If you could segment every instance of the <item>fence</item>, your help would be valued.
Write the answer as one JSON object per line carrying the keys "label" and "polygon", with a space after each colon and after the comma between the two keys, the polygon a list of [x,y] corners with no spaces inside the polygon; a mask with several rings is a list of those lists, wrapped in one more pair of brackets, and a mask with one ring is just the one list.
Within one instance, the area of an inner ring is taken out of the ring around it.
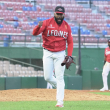
{"label": "fence", "polygon": [[[8,34],[0,34],[0,47],[42,47],[42,39],[41,35],[37,36],[28,35],[20,34],[16,35],[18,34],[6,35]],[[81,40],[80,38],[81,42],[81,46],[84,47],[89,47],[87,46],[92,47],[105,47],[107,44],[107,42],[109,38],[109,36],[107,37],[94,37],[90,36],[92,37],[85,35],[87,36],[81,35]],[[73,34],[73,38],[74,46],[77,47],[78,45],[79,40],[78,42],[78,36],[74,36]]]}

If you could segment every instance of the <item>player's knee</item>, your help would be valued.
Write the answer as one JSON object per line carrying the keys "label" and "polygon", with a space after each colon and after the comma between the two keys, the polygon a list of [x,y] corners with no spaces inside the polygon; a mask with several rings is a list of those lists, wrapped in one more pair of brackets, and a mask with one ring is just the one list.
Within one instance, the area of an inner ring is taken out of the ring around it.
{"label": "player's knee", "polygon": [[50,81],[52,79],[49,77],[44,76],[46,77],[43,78],[47,81]]}
{"label": "player's knee", "polygon": [[56,77],[58,81],[63,81],[64,79],[64,77],[62,76],[58,76],[60,77]]}
{"label": "player's knee", "polygon": [[103,71],[102,76],[109,76],[104,72]]}

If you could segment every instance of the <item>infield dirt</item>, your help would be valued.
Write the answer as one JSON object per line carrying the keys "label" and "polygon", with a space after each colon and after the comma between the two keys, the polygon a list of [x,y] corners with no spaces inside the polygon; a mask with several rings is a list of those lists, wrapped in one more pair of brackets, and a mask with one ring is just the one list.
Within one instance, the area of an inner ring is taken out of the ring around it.
{"label": "infield dirt", "polygon": [[[0,93],[0,101],[56,101],[56,89],[14,89],[10,90],[1,90]],[[95,94],[92,92],[101,92],[98,90],[65,90],[65,96],[64,101],[75,101],[90,100],[105,100],[110,101],[110,96],[102,95]]]}

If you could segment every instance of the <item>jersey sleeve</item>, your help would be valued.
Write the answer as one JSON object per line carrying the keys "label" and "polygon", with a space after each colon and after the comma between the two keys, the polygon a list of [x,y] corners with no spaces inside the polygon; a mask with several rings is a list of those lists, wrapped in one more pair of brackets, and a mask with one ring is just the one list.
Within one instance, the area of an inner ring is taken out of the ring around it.
{"label": "jersey sleeve", "polygon": [[43,21],[43,23],[41,27],[38,26],[38,25],[33,29],[33,33],[32,34],[34,35],[38,35],[44,31],[46,27],[46,21]]}
{"label": "jersey sleeve", "polygon": [[68,54],[66,55],[71,56],[72,56],[73,48],[73,38],[71,34],[71,29],[69,25],[68,27],[68,35],[67,42],[68,46],[67,50]]}

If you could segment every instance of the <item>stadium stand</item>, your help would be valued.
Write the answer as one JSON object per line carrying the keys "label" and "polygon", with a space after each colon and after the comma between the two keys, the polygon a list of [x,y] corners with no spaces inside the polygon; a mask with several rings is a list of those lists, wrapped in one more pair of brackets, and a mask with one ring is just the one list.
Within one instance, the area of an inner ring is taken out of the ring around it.
{"label": "stadium stand", "polygon": [[[84,36],[88,37],[92,37],[98,34],[98,35],[102,36],[102,37],[110,34],[109,29],[109,20],[104,18],[100,12],[100,11],[97,13],[93,13],[93,12],[92,8],[87,8],[78,3],[78,1],[82,1],[83,3],[83,0],[42,0],[4,0],[0,0],[0,19],[4,22],[0,22],[0,32],[5,33],[10,33],[15,34],[13,33],[21,34],[25,34],[30,32],[31,36],[32,29],[39,23],[37,22],[48,19],[51,17],[53,17],[53,12],[55,7],[58,5],[64,6],[66,11],[65,18],[69,23],[71,27],[73,36],[77,36],[78,32],[79,27],[78,26],[79,22],[81,24],[83,28],[81,30],[81,35]],[[109,10],[109,1],[92,1],[93,5],[97,7],[102,7],[103,4],[104,11]],[[28,39],[27,37],[27,41],[31,41],[31,37]],[[16,38],[20,41],[23,41],[19,39],[21,38]],[[76,25],[78,28],[75,28]],[[16,41],[15,39],[12,40]],[[108,8],[107,6],[108,4]],[[37,4],[34,4],[35,3]]]}
{"label": "stadium stand", "polygon": [[10,61],[5,61],[7,60],[3,61],[0,61],[0,68],[1,66],[0,71],[0,77],[8,77],[6,76],[11,77],[30,77],[35,76],[33,77],[39,76],[43,76],[44,75],[43,71],[39,70],[35,70],[35,68],[30,66],[26,67],[18,64],[11,64]]}

